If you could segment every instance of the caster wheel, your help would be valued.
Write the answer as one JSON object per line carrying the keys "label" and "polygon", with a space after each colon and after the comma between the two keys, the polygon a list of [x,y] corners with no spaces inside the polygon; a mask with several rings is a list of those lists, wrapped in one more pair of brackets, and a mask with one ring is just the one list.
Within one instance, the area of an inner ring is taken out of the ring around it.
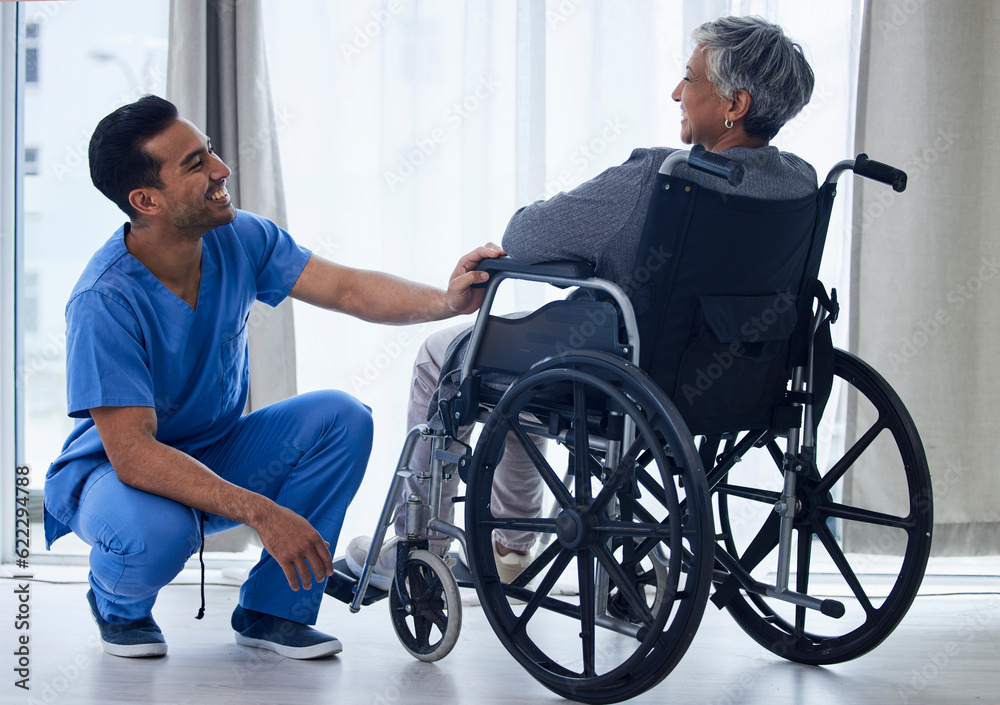
{"label": "caster wheel", "polygon": [[[403,583],[396,582],[390,588],[390,613],[397,636],[405,649],[418,660],[432,662],[445,658],[457,642],[462,622],[461,601],[457,584],[450,570],[441,558],[425,549],[410,552],[403,567]],[[405,604],[408,600],[410,609]]]}

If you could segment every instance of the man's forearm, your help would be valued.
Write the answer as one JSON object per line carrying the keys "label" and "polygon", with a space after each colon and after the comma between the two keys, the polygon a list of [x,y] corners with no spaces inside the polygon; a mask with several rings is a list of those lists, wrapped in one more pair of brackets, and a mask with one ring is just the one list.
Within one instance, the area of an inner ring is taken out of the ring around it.
{"label": "man's forearm", "polygon": [[408,324],[437,320],[474,312],[483,300],[483,290],[471,288],[488,280],[488,273],[476,269],[482,259],[500,256],[505,253],[493,243],[487,243],[460,258],[448,281],[447,292],[385,273],[344,267],[313,255],[300,273],[290,293],[293,298],[328,309],[345,313],[367,321],[392,324]]}
{"label": "man's forearm", "polygon": [[350,275],[353,279],[350,295],[344,297],[345,312],[365,321],[388,324],[411,324],[444,319],[454,315],[447,304],[444,290],[380,272],[361,270],[351,270]]}
{"label": "man's forearm", "polygon": [[111,461],[119,479],[130,487],[175,501],[185,506],[253,526],[261,521],[273,502],[258,494],[227,482],[201,463],[183,452],[151,439],[138,444]]}
{"label": "man's forearm", "polygon": [[307,264],[291,292],[292,297],[310,304],[351,315],[370,322],[393,324],[410,324],[446,318],[455,314],[448,307],[444,291],[385,273],[344,267],[314,256]]}

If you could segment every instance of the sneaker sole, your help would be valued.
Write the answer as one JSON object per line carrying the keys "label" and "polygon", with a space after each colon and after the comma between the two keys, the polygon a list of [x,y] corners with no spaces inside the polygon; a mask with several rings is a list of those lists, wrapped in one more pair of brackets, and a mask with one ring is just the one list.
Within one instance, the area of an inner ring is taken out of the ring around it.
{"label": "sneaker sole", "polygon": [[[370,586],[383,591],[388,591],[393,581],[393,577],[381,575],[373,571],[369,583]],[[360,564],[348,553],[345,556],[345,560],[349,569],[359,580],[364,566]]]}
{"label": "sneaker sole", "polygon": [[[101,637],[102,647],[106,653],[118,657],[131,658],[157,657],[166,655],[167,651],[167,644],[164,642],[154,642],[130,645],[124,645],[106,641]],[[100,624],[93,612],[94,607],[91,607],[91,615],[94,622],[100,630]]]}
{"label": "sneaker sole", "polygon": [[244,646],[269,650],[287,658],[298,659],[312,659],[337,654],[342,651],[342,644],[336,639],[306,647],[291,647],[260,639],[249,638],[236,632],[235,639],[237,644]]}
{"label": "sneaker sole", "polygon": [[166,655],[167,651],[167,647],[166,643],[151,643],[131,645],[123,645],[105,641],[101,639],[102,645],[105,652],[111,655],[119,657],[130,658],[157,657]]}

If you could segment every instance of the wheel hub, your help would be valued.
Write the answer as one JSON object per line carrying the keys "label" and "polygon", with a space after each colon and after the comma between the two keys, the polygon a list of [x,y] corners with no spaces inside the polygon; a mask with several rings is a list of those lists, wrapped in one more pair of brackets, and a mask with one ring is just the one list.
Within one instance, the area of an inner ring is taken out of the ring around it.
{"label": "wheel hub", "polygon": [[578,549],[588,544],[592,533],[592,523],[588,514],[572,508],[562,510],[556,519],[556,536],[564,547],[570,549]]}

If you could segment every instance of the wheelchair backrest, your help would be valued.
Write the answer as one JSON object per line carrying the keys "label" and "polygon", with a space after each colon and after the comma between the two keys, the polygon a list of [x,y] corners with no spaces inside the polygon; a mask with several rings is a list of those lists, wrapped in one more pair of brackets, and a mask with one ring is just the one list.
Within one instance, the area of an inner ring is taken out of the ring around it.
{"label": "wheelchair backrest", "polygon": [[[636,313],[640,337],[640,364],[669,395],[694,434],[774,427],[775,409],[782,406],[791,366],[805,363],[812,299],[804,295],[811,280],[817,277],[834,194],[833,187],[823,187],[814,195],[792,200],[774,201],[726,195],[674,176],[659,174],[656,179],[637,255],[629,295]],[[652,272],[649,262],[666,262]]]}

